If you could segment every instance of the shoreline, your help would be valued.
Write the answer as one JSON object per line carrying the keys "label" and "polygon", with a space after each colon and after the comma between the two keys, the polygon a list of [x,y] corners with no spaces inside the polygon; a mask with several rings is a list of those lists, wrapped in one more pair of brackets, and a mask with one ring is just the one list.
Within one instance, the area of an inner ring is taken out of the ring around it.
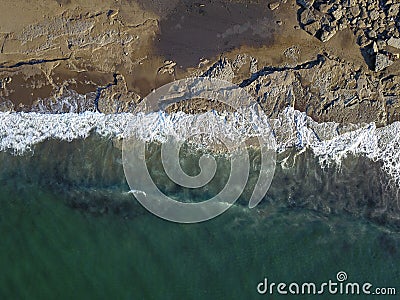
{"label": "shoreline", "polygon": [[[16,155],[21,155],[33,148],[37,144],[50,139],[69,142],[78,139],[85,139],[94,133],[111,140],[122,140],[129,124],[136,124],[128,130],[138,135],[137,138],[146,142],[164,142],[167,136],[171,135],[180,140],[184,141],[195,133],[192,129],[187,131],[187,124],[195,124],[199,121],[210,126],[208,130],[211,134],[209,141],[216,138],[231,126],[242,132],[249,130],[246,137],[242,137],[243,141],[264,133],[262,132],[252,132],[251,127],[257,122],[257,116],[250,114],[253,119],[237,125],[234,118],[226,124],[219,124],[220,114],[208,112],[197,115],[186,114],[182,112],[170,114],[166,113],[134,114],[125,113],[117,114],[105,114],[93,112],[87,112],[80,114],[69,113],[63,114],[13,113],[0,113],[1,127],[3,133],[0,137],[0,151],[10,151]],[[400,186],[400,173],[398,169],[400,162],[398,151],[400,144],[400,122],[396,122],[378,129],[374,123],[364,124],[355,124],[346,126],[332,122],[317,123],[303,113],[287,107],[276,119],[270,119],[267,124],[263,125],[267,131],[271,130],[275,138],[274,145],[275,150],[280,153],[288,149],[295,149],[299,152],[309,149],[318,157],[322,166],[328,166],[332,164],[340,166],[341,161],[349,155],[358,155],[366,157],[374,161],[382,161],[386,172],[391,175],[396,184]]]}

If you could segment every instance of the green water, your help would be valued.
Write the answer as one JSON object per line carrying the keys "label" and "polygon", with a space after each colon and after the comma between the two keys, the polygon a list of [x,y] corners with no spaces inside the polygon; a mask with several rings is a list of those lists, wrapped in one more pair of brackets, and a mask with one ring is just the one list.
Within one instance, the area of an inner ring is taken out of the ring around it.
{"label": "green water", "polygon": [[[70,184],[60,187],[42,178],[45,173],[39,170],[38,164],[44,164],[45,158],[37,151],[33,157],[14,157],[4,154],[0,157],[3,168],[0,179],[0,299],[263,299],[283,298],[276,295],[258,295],[256,286],[265,277],[274,282],[312,282],[319,283],[335,279],[338,271],[345,271],[350,282],[371,282],[374,287],[396,287],[400,293],[400,233],[389,226],[381,226],[357,215],[340,212],[327,213],[301,206],[274,205],[276,198],[279,182],[273,183],[270,196],[260,208],[250,210],[243,205],[233,207],[218,218],[199,224],[185,225],[168,222],[160,219],[140,208],[133,196],[126,200],[135,203],[129,210],[138,210],[138,214],[104,213],[94,213],[85,207],[76,208],[70,205],[69,190],[76,185]],[[298,299],[345,299],[345,296],[324,294],[317,296],[293,296]],[[398,299],[398,296],[359,296],[358,299]],[[83,160],[89,159],[90,155],[84,153],[80,147],[73,145]],[[84,168],[69,158],[73,169]],[[53,169],[48,176],[58,183]],[[63,164],[58,166],[67,173],[72,173]],[[17,166],[21,167],[18,171],[9,169]],[[107,146],[101,151],[112,152]],[[33,164],[25,169],[20,166]],[[105,185],[103,180],[97,185]],[[33,175],[35,169],[39,175]]]}
{"label": "green water", "polygon": [[257,298],[256,284],[265,277],[277,281],[312,281],[319,282],[334,278],[338,271],[345,270],[351,280],[368,281],[379,286],[399,286],[400,270],[400,240],[399,235],[367,223],[344,217],[332,216],[328,217],[300,210],[280,210],[261,216],[256,210],[248,211],[242,208],[234,208],[215,220],[195,225],[180,225],[164,221],[147,213],[130,220],[110,215],[98,217],[68,208],[54,195],[30,189],[17,192],[3,188],[1,193],[0,232],[2,239],[0,250],[0,299],[241,299]]}

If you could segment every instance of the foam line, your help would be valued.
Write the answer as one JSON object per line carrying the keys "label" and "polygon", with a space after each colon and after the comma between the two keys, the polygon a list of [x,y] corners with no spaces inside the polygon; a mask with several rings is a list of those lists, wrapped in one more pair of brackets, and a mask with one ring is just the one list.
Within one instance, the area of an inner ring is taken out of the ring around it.
{"label": "foam line", "polygon": [[299,150],[311,149],[323,166],[334,164],[340,165],[341,161],[349,155],[363,155],[374,161],[381,161],[383,168],[400,187],[400,121],[381,128],[376,128],[374,123],[343,126],[335,122],[318,123],[314,121],[304,113],[297,111],[292,108],[287,108],[276,118],[266,123],[264,118],[260,118],[256,110],[249,109],[243,114],[223,114],[212,111],[197,115],[186,114],[182,112],[174,113],[170,115],[164,112],[156,112],[148,114],[141,113],[134,115],[129,113],[115,114],[103,114],[94,112],[54,114],[26,113],[0,113],[0,151],[9,151],[17,155],[21,155],[32,149],[34,145],[49,139],[56,139],[69,141],[87,138],[91,133],[96,133],[103,137],[114,138],[123,138],[124,131],[129,124],[132,129],[131,133],[148,142],[153,141],[164,142],[167,136],[172,135],[179,139],[185,139],[199,132],[207,133],[207,142],[213,142],[222,136],[235,141],[240,136],[242,140],[253,137],[268,131],[272,128],[276,139],[276,151],[281,152],[289,148],[295,148]]}

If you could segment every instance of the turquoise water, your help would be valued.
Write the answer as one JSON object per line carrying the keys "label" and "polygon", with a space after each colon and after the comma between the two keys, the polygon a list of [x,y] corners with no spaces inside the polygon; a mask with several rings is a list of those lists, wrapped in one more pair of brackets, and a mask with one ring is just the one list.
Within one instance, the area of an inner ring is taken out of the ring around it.
{"label": "turquoise water", "polygon": [[[251,299],[262,298],[275,299],[276,295],[258,295],[256,286],[265,277],[274,282],[321,282],[335,279],[338,271],[345,271],[352,282],[370,282],[377,287],[396,287],[400,292],[400,234],[396,223],[390,223],[390,217],[374,219],[363,203],[370,197],[380,197],[380,192],[365,189],[376,189],[370,182],[362,186],[354,171],[363,166],[365,162],[348,164],[342,174],[319,170],[311,158],[304,157],[289,169],[278,169],[269,193],[260,207],[250,210],[243,204],[236,205],[218,218],[200,224],[184,225],[164,221],[145,211],[132,196],[123,194],[129,189],[124,181],[119,151],[111,142],[95,139],[68,143],[51,141],[38,146],[33,153],[18,158],[4,152],[0,154],[1,173],[0,178],[0,299]],[[328,199],[324,206],[318,200],[306,201],[312,192],[312,180],[323,180],[334,179],[328,187],[320,188],[320,198]],[[302,296],[297,299],[344,299],[341,295]],[[337,203],[332,204],[327,189],[334,186]],[[307,166],[306,175],[296,181],[293,174],[297,174]],[[399,296],[370,296],[369,299],[395,299]],[[344,191],[346,185],[339,183],[347,180],[349,191]],[[355,188],[356,180],[361,185]]]}

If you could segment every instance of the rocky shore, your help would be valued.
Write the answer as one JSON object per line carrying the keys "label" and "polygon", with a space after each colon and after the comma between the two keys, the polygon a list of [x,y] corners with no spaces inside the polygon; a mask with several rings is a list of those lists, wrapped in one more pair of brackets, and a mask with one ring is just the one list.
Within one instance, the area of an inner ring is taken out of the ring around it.
{"label": "rocky shore", "polygon": [[368,0],[368,1],[353,0],[321,1],[315,1],[299,0],[298,2],[301,6],[299,13],[299,20],[302,28],[312,35],[325,42],[331,39],[338,31],[350,28],[356,37],[357,44],[359,45],[367,63],[372,70],[381,71],[394,63],[394,61],[399,59],[400,43],[400,35],[399,31],[400,25],[400,3],[391,0],[379,1]]}
{"label": "rocky shore", "polygon": [[[0,111],[79,112],[89,110],[110,113],[131,111],[152,90],[173,80],[193,76],[207,76],[224,79],[242,86],[257,99],[269,116],[275,116],[288,106],[305,112],[315,120],[348,123],[374,122],[381,126],[400,120],[400,70],[400,25],[399,2],[395,0],[351,0],[319,1],[305,0],[257,1],[244,0],[192,1],[102,1],[99,5],[85,0],[73,1],[44,0],[39,4],[32,5],[23,1],[12,1],[4,8],[0,22]],[[216,104],[195,103],[196,110],[204,111]]]}

